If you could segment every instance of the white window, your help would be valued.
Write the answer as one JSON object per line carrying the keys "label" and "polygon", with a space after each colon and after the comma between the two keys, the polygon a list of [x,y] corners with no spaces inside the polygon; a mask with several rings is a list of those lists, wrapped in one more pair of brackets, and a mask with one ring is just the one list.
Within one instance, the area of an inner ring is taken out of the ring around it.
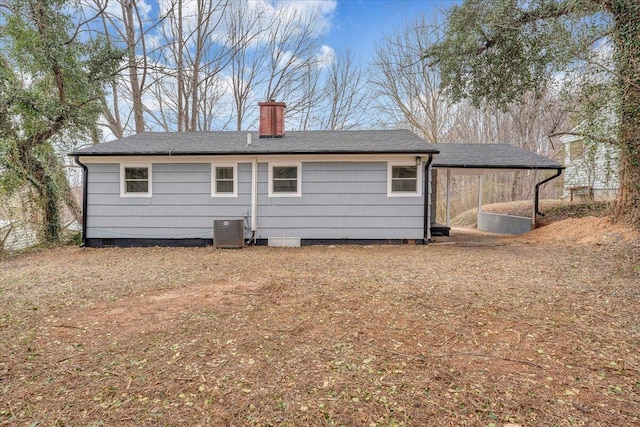
{"label": "white window", "polygon": [[150,164],[120,164],[120,187],[121,197],[151,197],[152,193],[152,168]]}
{"label": "white window", "polygon": [[212,164],[212,176],[211,180],[212,184],[212,197],[237,197],[237,164]]}
{"label": "white window", "polygon": [[422,190],[422,169],[419,165],[407,163],[388,163],[388,168],[387,191],[388,196],[397,197],[402,197],[421,196]]}
{"label": "white window", "polygon": [[287,163],[285,164],[269,164],[269,197],[301,197],[301,163]]}

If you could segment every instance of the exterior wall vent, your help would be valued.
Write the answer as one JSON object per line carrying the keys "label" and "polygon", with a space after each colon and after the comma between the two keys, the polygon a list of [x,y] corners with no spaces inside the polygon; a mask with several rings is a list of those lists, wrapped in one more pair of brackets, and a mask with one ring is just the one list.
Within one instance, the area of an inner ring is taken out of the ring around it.
{"label": "exterior wall vent", "polygon": [[269,237],[268,240],[268,246],[279,247],[292,247],[296,248],[301,246],[301,238],[297,237]]}
{"label": "exterior wall vent", "polygon": [[260,110],[259,137],[262,138],[278,138],[284,136],[284,119],[286,104],[282,102],[276,102],[272,100],[271,101],[258,103]]}
{"label": "exterior wall vent", "polygon": [[230,220],[214,220],[213,229],[213,239],[215,248],[242,248],[244,243],[244,219],[236,219]]}

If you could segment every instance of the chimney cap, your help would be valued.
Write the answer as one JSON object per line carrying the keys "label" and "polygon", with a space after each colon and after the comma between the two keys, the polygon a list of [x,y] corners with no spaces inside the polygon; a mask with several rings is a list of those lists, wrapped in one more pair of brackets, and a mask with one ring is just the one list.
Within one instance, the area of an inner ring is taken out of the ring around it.
{"label": "chimney cap", "polygon": [[259,107],[260,106],[281,106],[286,107],[286,103],[282,102],[278,102],[274,100],[268,100],[270,101],[258,102]]}

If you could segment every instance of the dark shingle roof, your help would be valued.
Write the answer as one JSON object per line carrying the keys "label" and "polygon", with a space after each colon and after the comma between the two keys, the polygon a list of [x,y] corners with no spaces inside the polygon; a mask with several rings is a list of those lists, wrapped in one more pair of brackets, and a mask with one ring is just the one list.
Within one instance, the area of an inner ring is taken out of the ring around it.
{"label": "dark shingle roof", "polygon": [[511,169],[558,169],[564,167],[551,159],[509,144],[430,144],[435,148],[439,150],[440,154],[436,155],[432,165],[437,168]]}
{"label": "dark shingle roof", "polygon": [[[396,153],[427,154],[435,154],[433,167],[440,168],[503,169],[557,169],[563,167],[550,159],[509,144],[429,144],[409,130],[365,130],[361,131],[309,131],[287,132],[283,138],[259,138],[257,132],[239,132],[229,131],[207,132],[150,132],[137,134],[113,141],[90,146],[77,150],[69,155],[95,156],[148,155],[227,155],[260,154],[392,154]],[[247,146],[247,133],[251,134],[251,145]]]}
{"label": "dark shingle roof", "polygon": [[[207,132],[150,132],[137,134],[113,141],[99,144],[77,150],[69,155],[96,156],[137,155],[220,155],[247,154],[347,154],[406,153],[424,154],[437,153],[437,149],[413,133],[407,130],[367,130],[363,131],[313,131],[287,132],[283,138],[259,138],[257,132],[237,132],[229,131]],[[247,133],[251,134],[252,145],[247,146]]]}

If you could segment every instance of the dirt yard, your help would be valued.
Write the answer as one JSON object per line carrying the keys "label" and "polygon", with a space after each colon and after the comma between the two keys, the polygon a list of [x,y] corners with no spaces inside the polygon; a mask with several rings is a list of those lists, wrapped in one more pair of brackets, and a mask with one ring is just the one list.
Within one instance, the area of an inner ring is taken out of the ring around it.
{"label": "dirt yard", "polygon": [[[221,251],[212,248],[90,249],[66,247],[0,260],[0,425],[47,426],[198,425],[227,426],[621,426],[640,425],[640,246],[626,232],[596,218],[546,231],[544,226],[525,237],[507,238],[454,230],[454,236],[427,246],[331,246],[290,249],[260,247]],[[574,230],[588,228],[590,240]]]}

